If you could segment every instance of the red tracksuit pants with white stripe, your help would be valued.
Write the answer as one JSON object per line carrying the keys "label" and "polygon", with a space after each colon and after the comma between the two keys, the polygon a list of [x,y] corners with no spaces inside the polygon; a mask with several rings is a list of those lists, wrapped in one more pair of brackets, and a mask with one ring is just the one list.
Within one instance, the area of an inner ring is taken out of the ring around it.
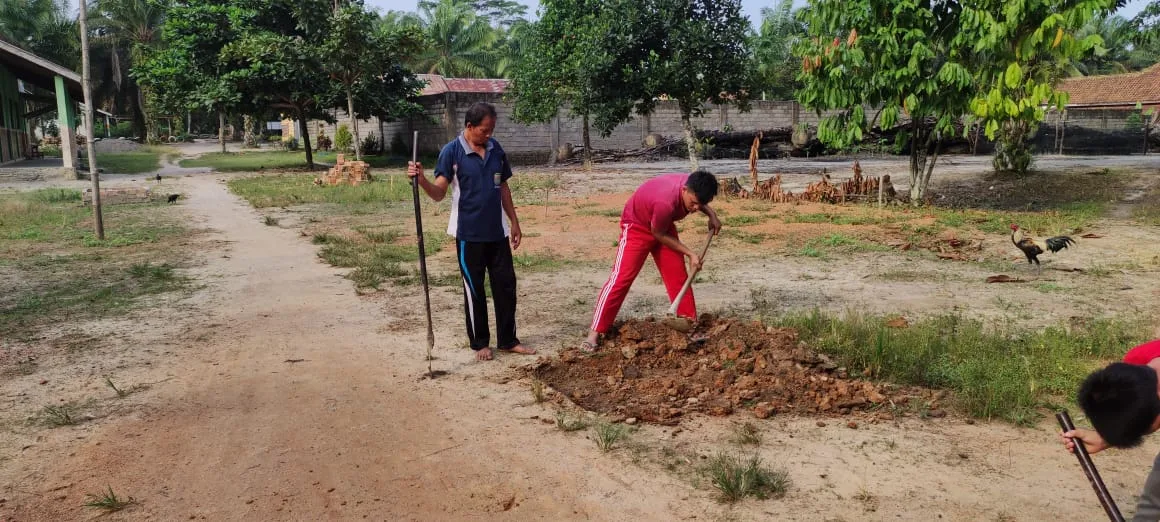
{"label": "red tracksuit pants with white stripe", "polygon": [[[640,225],[621,223],[621,233],[616,256],[610,276],[599,294],[591,327],[595,331],[602,334],[607,331],[615,319],[625,299],[630,288],[643,266],[647,257],[651,254],[664,283],[671,303],[676,297],[686,280],[687,274],[684,255],[663,245],[654,238],[650,230]],[[677,307],[678,316],[696,319],[696,310],[694,297],[691,287]],[[676,229],[669,231],[673,237],[677,237]]]}

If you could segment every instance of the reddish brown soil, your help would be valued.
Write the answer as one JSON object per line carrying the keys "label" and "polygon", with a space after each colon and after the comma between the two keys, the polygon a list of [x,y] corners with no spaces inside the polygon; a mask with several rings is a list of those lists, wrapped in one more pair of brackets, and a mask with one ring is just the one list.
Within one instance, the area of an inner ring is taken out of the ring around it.
{"label": "reddish brown soil", "polygon": [[[536,376],[580,406],[588,410],[660,424],[676,424],[684,414],[695,412],[722,417],[743,409],[762,419],[779,412],[830,416],[878,410],[884,403],[907,404],[911,398],[922,398],[930,394],[926,390],[897,388],[847,376],[847,371],[823,355],[816,354],[800,343],[795,330],[763,326],[759,323],[703,315],[694,331],[694,337],[708,338],[700,343],[654,319],[625,321],[614,326],[599,353],[591,356],[575,350],[563,352],[559,358],[545,361],[534,370]],[[885,411],[874,415],[890,416]]]}

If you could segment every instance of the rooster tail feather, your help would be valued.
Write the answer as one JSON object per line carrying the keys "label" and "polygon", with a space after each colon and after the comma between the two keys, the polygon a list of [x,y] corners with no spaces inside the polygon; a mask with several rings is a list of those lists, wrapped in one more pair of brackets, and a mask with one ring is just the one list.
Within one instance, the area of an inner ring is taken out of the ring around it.
{"label": "rooster tail feather", "polygon": [[1075,243],[1073,239],[1068,236],[1057,236],[1046,239],[1046,244],[1049,250],[1053,253],[1059,252],[1060,250],[1068,248],[1069,245],[1073,245]]}

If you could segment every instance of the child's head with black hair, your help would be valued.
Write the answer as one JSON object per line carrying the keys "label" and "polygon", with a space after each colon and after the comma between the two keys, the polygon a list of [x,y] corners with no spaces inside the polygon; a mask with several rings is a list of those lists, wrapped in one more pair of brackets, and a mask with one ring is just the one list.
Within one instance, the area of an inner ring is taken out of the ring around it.
{"label": "child's head with black hair", "polygon": [[691,213],[698,211],[704,206],[709,204],[715,197],[718,193],[719,185],[715,176],[707,171],[703,170],[697,170],[691,174],[686,182],[683,193],[683,200],[687,211]]}
{"label": "child's head with black hair", "polygon": [[1160,415],[1160,396],[1158,390],[1158,379],[1156,370],[1148,366],[1116,362],[1089,375],[1082,384],[1078,393],[1078,402],[1100,436],[1113,447],[1127,448],[1140,444],[1143,436],[1151,432]]}

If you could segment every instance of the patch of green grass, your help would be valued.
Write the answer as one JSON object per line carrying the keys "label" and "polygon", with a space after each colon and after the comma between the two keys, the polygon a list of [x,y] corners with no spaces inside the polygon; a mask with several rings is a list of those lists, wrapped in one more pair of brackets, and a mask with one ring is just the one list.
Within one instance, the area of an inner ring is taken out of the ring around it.
{"label": "patch of green grass", "polygon": [[267,226],[279,226],[279,220],[272,216],[264,216],[263,223]]}
{"label": "patch of green grass", "polygon": [[399,231],[391,229],[382,230],[366,227],[355,227],[355,230],[361,234],[368,241],[375,243],[392,243],[398,240],[402,235]]}
{"label": "patch of green grass", "polygon": [[160,162],[162,153],[158,150],[144,149],[132,152],[97,153],[97,166],[103,169],[106,174],[136,174],[153,172],[161,168]]}
{"label": "patch of green grass", "polygon": [[1124,350],[1148,338],[1144,321],[1096,319],[1081,327],[1052,327],[1039,330],[1023,330],[1013,326],[985,327],[982,322],[955,315],[946,315],[920,320],[903,329],[886,327],[889,317],[851,313],[841,317],[814,310],[810,313],[796,313],[773,318],[771,324],[796,329],[806,343],[821,351],[835,356],[854,373],[866,370],[871,376],[905,384],[950,389],[963,411],[972,416],[1023,422],[1035,419],[1039,408],[1061,398],[1070,399],[1081,381],[1091,370],[1109,360],[1121,357]]}
{"label": "patch of green grass", "polygon": [[44,406],[39,415],[39,420],[41,424],[50,427],[58,427],[74,425],[79,422],[78,413],[79,407],[74,403],[70,402],[57,405]]}
{"label": "patch of green grass", "polygon": [[766,234],[760,233],[750,233],[735,229],[726,228],[721,233],[726,237],[736,239],[742,242],[750,244],[760,244],[770,237]]}
{"label": "patch of green grass", "polygon": [[1107,203],[1103,201],[1079,201],[1062,204],[1054,208],[1040,212],[987,212],[983,214],[986,219],[976,225],[979,230],[992,234],[1010,234],[1010,224],[1017,224],[1029,234],[1036,236],[1050,236],[1071,233],[1086,229],[1103,216],[1107,209]]}
{"label": "patch of green grass", "polygon": [[550,251],[545,251],[536,253],[521,253],[513,255],[513,264],[518,270],[525,271],[553,271],[561,269],[572,264],[572,261],[557,255]]}
{"label": "patch of green grass", "polygon": [[928,272],[923,272],[901,269],[893,269],[878,274],[879,278],[886,281],[901,282],[909,282],[930,280],[932,274]]}
{"label": "patch of green grass", "polygon": [[861,252],[875,252],[890,251],[889,247],[865,241],[840,233],[834,233],[811,238],[797,253],[803,256],[825,259],[828,253],[836,253],[849,254]]}
{"label": "patch of green grass", "polygon": [[584,216],[592,216],[612,218],[620,218],[622,214],[622,209],[584,209],[577,212],[577,215]]}
{"label": "patch of green grass", "polygon": [[760,499],[779,498],[787,492],[791,484],[788,474],[782,470],[772,470],[763,466],[760,457],[756,455],[747,458],[721,453],[714,456],[703,470],[704,474],[721,494],[721,500],[727,502],[735,502],[750,496]]}
{"label": "patch of green grass", "polygon": [[723,218],[721,223],[725,226],[730,227],[738,227],[758,224],[764,220],[761,216],[751,215],[731,215]]}
{"label": "patch of green grass", "polygon": [[379,206],[405,201],[412,201],[412,191],[408,182],[398,179],[393,183],[379,179],[375,181],[358,185],[318,186],[313,184],[314,176],[309,174],[288,174],[247,177],[230,180],[227,185],[231,191],[245,199],[255,208],[278,207],[325,203],[342,206],[374,204]]}
{"label": "patch of green grass", "polygon": [[89,494],[85,497],[89,499],[83,506],[101,509],[109,513],[119,511],[137,502],[133,497],[123,498],[117,496],[113,491],[110,486],[105,493],[98,494]]}
{"label": "patch of green grass", "polygon": [[81,203],[82,199],[82,193],[78,190],[58,188],[48,188],[25,193],[25,197],[29,200],[37,202],[49,204],[56,203]]}
{"label": "patch of green grass", "polygon": [[626,425],[604,422],[596,424],[593,429],[595,442],[600,450],[606,452],[611,451],[619,441],[627,435],[628,429]]}
{"label": "patch of green grass", "polygon": [[[314,235],[312,242],[323,246],[318,255],[330,265],[345,268],[355,268],[346,276],[360,288],[379,288],[381,284],[389,280],[412,276],[411,272],[400,264],[418,261],[418,250],[415,244],[384,243],[368,241],[331,234],[323,233]],[[447,236],[436,234],[429,234],[424,237],[426,254],[432,255],[440,251],[447,240]]]}
{"label": "patch of green grass", "polygon": [[1047,293],[1054,293],[1063,292],[1067,290],[1063,287],[1054,283],[1039,283],[1035,285],[1036,290],[1040,292]]}
{"label": "patch of green grass", "polygon": [[47,323],[60,316],[67,316],[73,319],[106,316],[121,312],[136,304],[142,297],[181,290],[189,287],[191,281],[174,273],[174,267],[168,264],[154,265],[147,263],[137,263],[122,271],[112,270],[104,271],[95,276],[87,273],[70,273],[59,279],[45,282],[34,291],[0,295],[0,330],[11,331],[24,330]]}
{"label": "patch of green grass", "polygon": [[512,193],[513,199],[519,203],[548,205],[551,192],[559,189],[562,185],[562,179],[559,173],[553,174],[521,173],[509,179],[507,184]]}
{"label": "patch of green grass", "polygon": [[556,425],[559,430],[567,432],[571,432],[586,429],[589,425],[584,419],[577,417],[571,417],[565,412],[561,411],[557,413],[556,420]]}
{"label": "patch of green grass", "polygon": [[750,422],[746,422],[741,424],[735,424],[733,428],[733,436],[732,441],[737,444],[742,445],[760,445],[762,438],[761,432],[757,426]]}
{"label": "patch of green grass", "polygon": [[[266,170],[307,169],[305,151],[255,151],[218,153],[208,153],[195,158],[181,160],[180,166],[189,168],[198,167],[208,167],[220,172],[240,172]],[[361,160],[378,169],[404,169],[411,157],[389,155],[365,156]],[[313,161],[317,164],[335,164],[337,160],[337,153],[332,151],[312,151]],[[421,156],[420,160],[426,167],[427,175],[431,175],[432,167],[435,163],[435,156]],[[354,154],[348,152],[344,157],[349,161],[354,161]]]}
{"label": "patch of green grass", "polygon": [[[195,158],[182,159],[179,163],[180,167],[191,168],[197,168],[208,167],[220,172],[239,172],[278,169],[307,168],[304,152],[274,151],[272,152],[247,152],[207,153]],[[318,157],[315,161],[321,161]]]}
{"label": "patch of green grass", "polygon": [[879,216],[874,216],[867,213],[856,215],[837,213],[818,213],[800,214],[796,212],[789,212],[783,216],[783,223],[828,223],[838,225],[880,225],[897,222],[901,220],[910,219],[910,217],[902,214]]}

